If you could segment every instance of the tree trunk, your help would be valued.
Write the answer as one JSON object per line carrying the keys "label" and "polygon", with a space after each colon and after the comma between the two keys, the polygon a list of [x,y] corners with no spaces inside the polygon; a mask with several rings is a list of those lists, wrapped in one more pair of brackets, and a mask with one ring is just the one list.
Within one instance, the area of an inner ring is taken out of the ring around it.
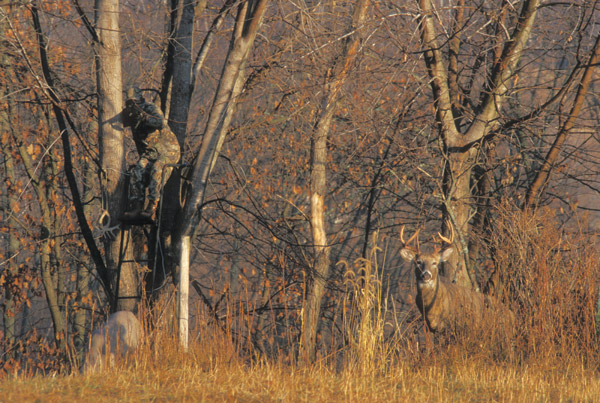
{"label": "tree trunk", "polygon": [[[99,141],[102,176],[101,185],[106,208],[109,214],[111,228],[120,224],[119,219],[126,207],[125,171],[124,133],[120,114],[123,108],[123,102],[119,21],[119,0],[95,0],[96,18],[96,29],[98,40],[95,45],[96,59],[96,71],[98,102]],[[138,294],[138,280],[132,263],[122,263],[120,276],[117,272],[120,257],[121,233],[113,239],[104,239],[106,265],[113,278],[112,283],[119,293],[117,302],[111,301],[111,310],[134,310],[136,303],[135,298]],[[132,260],[131,248],[128,248],[128,253],[124,256],[124,260]],[[120,277],[120,283],[115,285],[115,279]],[[122,235],[128,237],[127,232]]]}
{"label": "tree trunk", "polygon": [[[5,182],[6,188],[3,207],[8,214],[4,214],[4,217],[9,216],[5,223],[8,228],[8,234],[4,249],[5,253],[2,260],[7,262],[5,270],[8,272],[8,278],[12,280],[18,275],[18,266],[16,257],[20,248],[20,243],[16,232],[19,225],[15,213],[18,209],[19,196],[14,187],[17,179],[15,171],[14,160],[9,145],[2,139],[0,146],[5,174]],[[16,309],[15,297],[12,292],[12,287],[6,285],[4,291],[3,317],[4,331],[5,338],[9,342],[15,341],[16,329],[15,327]],[[4,109],[0,111],[0,133],[8,133],[10,118],[8,112]],[[0,58],[2,65],[8,65],[9,61],[6,52],[2,52]],[[0,37],[4,37],[6,22],[0,21]],[[2,90],[2,96],[7,96],[10,91],[7,87]]]}
{"label": "tree trunk", "polygon": [[180,268],[179,289],[178,300],[179,298],[178,309],[178,314],[179,334],[180,344],[184,351],[188,352],[189,328],[189,268],[190,246],[190,238],[185,235],[182,239],[182,246]]}
{"label": "tree trunk", "polygon": [[[184,0],[181,7],[173,8],[170,12],[176,16],[171,18],[173,35],[169,42],[169,60],[173,61],[170,73],[166,71],[163,83],[169,83],[167,74],[172,74],[172,88],[170,93],[166,87],[161,89],[162,94],[169,93],[170,103],[168,119],[170,127],[177,137],[182,153],[182,163],[184,147],[187,131],[187,123],[192,91],[192,53],[193,31],[195,12],[195,1],[189,0]],[[180,198],[181,178],[178,170],[174,170],[164,187],[161,217],[161,234],[158,234],[162,246],[160,250],[165,252],[169,260],[161,259],[156,259],[155,271],[162,273],[168,270],[162,265],[171,266],[176,264],[171,248],[170,235],[173,230],[176,216],[180,209]]]}
{"label": "tree trunk", "polygon": [[192,90],[191,86],[192,68],[192,46],[195,6],[196,0],[183,0],[181,7],[181,12],[178,17],[175,34],[172,40],[173,44],[173,75],[169,114],[169,126],[178,138],[181,147],[185,139],[189,107]]}
{"label": "tree trunk", "polygon": [[327,230],[325,220],[325,196],[327,192],[327,144],[332,118],[336,108],[336,104],[339,92],[345,81],[356,57],[360,43],[360,36],[357,32],[364,22],[369,4],[369,0],[359,0],[355,7],[352,20],[352,25],[349,29],[350,35],[346,39],[340,56],[329,70],[327,74],[321,112],[316,123],[311,142],[311,196],[310,200],[311,208],[311,227],[313,240],[314,256],[313,268],[310,274],[303,308],[302,329],[299,356],[306,364],[314,361],[316,357],[316,339],[323,295],[329,274],[330,261],[329,257],[330,251],[327,239]]}
{"label": "tree trunk", "polygon": [[[30,9],[36,34],[43,76],[45,83],[40,82],[46,96],[52,104],[52,108],[60,131],[63,148],[64,170],[72,197],[73,204],[81,232],[90,253],[91,257],[95,264],[98,275],[109,301],[113,301],[110,276],[94,239],[85,214],[73,168],[69,135],[67,128],[67,120],[72,125],[67,110],[61,108],[61,102],[55,89],[46,50],[47,46],[45,37],[43,33],[38,13],[38,2],[33,2]],[[98,38],[87,18],[76,1],[76,8],[85,24],[97,43]]]}
{"label": "tree trunk", "polygon": [[[478,145],[498,126],[498,118],[504,104],[511,79],[514,75],[535,20],[540,0],[524,0],[518,20],[508,41],[504,45],[502,53],[490,74],[486,94],[476,109],[477,113],[465,130],[461,131],[457,125],[457,117],[453,108],[453,99],[458,95],[451,92],[456,89],[454,71],[457,65],[454,59],[460,53],[458,37],[461,31],[456,32],[450,44],[450,73],[441,48],[437,42],[438,36],[434,22],[436,11],[431,0],[418,0],[420,11],[420,18],[421,39],[424,51],[424,59],[430,76],[437,121],[446,154],[446,165],[443,187],[444,193],[442,201],[446,218],[455,229],[458,254],[454,254],[449,260],[449,264],[454,268],[453,273],[444,273],[463,286],[478,288],[469,264],[470,260],[468,246],[471,233],[470,221],[474,214],[473,195],[471,187],[472,170],[477,162]],[[458,12],[454,15],[457,20],[463,18],[462,13]],[[449,229],[443,228],[447,235]],[[458,27],[462,24],[458,23],[454,27]]]}
{"label": "tree trunk", "polygon": [[183,210],[177,220],[175,231],[177,231],[175,239],[178,244],[183,236],[192,236],[200,221],[199,209],[204,199],[208,178],[220,151],[221,145],[229,127],[231,117],[235,107],[235,102],[241,88],[239,81],[242,69],[251,49],[267,6],[269,0],[254,0],[241,3],[239,7],[230,47],[211,109],[199,153],[191,169],[193,182]]}
{"label": "tree trunk", "polygon": [[[19,225],[14,212],[18,211],[18,193],[13,189],[16,178],[15,176],[14,161],[7,144],[3,142],[0,146],[2,150],[5,172],[5,179],[6,187],[4,208],[7,213],[8,218],[5,222],[8,234],[4,251],[3,260],[7,262],[5,269],[11,282],[17,277],[19,272],[18,265],[16,258],[20,250],[20,242],[16,232]],[[12,290],[11,283],[5,285],[4,290],[3,318],[4,326],[4,334],[7,341],[11,342],[15,341],[16,329],[15,321],[17,312],[17,308]],[[0,118],[0,126],[3,132],[7,131],[5,125],[8,121],[6,112],[2,111]]]}
{"label": "tree trunk", "polygon": [[[478,287],[469,277],[470,270],[466,260],[469,256],[468,243],[468,236],[471,232],[471,219],[475,213],[473,206],[473,194],[471,186],[471,178],[473,169],[477,162],[477,151],[474,147],[464,152],[449,152],[445,169],[444,188],[444,215],[454,227],[456,236],[455,237],[459,253],[455,254],[454,260],[449,260],[449,264],[444,266],[443,275],[455,282],[467,287]],[[448,234],[448,228],[443,231]]]}
{"label": "tree trunk", "polygon": [[327,141],[334,109],[335,99],[329,99],[325,110],[319,119],[311,144],[311,197],[310,201],[311,209],[311,227],[313,240],[314,254],[313,268],[308,279],[307,291],[303,308],[302,328],[300,348],[300,358],[306,363],[314,362],[316,355],[316,339],[319,319],[321,312],[321,303],[329,273],[330,260],[329,258],[330,250],[327,239],[327,230],[325,222],[325,196],[327,192]]}
{"label": "tree trunk", "polygon": [[[57,300],[59,308],[63,313],[67,311],[66,307],[67,281],[67,269],[66,265],[62,264],[62,251],[60,242],[56,241],[55,237],[60,234],[62,222],[60,215],[57,210],[56,200],[58,200],[58,195],[60,191],[58,181],[53,179],[59,177],[59,171],[57,165],[58,158],[56,149],[50,143],[46,145],[46,149],[50,150],[47,157],[48,161],[44,170],[44,176],[46,199],[49,203],[48,207],[50,210],[48,228],[51,236],[50,245],[51,249],[50,258],[50,265],[54,270],[56,277],[56,284]],[[50,117],[48,117],[48,127],[51,127]]]}
{"label": "tree trunk", "polygon": [[[80,257],[82,264],[78,265],[77,272],[77,280],[76,284],[77,292],[76,302],[77,306],[74,311],[73,328],[73,341],[76,353],[80,362],[83,359],[86,347],[85,342],[87,330],[88,314],[88,309],[92,306],[87,302],[90,292],[90,275],[91,259],[85,257],[85,253],[81,253]],[[91,186],[84,185],[94,183],[95,173],[90,161],[86,160],[83,167],[85,180],[82,194],[84,200],[92,200],[94,196]],[[86,216],[90,216],[91,210],[97,208],[97,204],[87,203],[85,208]]]}

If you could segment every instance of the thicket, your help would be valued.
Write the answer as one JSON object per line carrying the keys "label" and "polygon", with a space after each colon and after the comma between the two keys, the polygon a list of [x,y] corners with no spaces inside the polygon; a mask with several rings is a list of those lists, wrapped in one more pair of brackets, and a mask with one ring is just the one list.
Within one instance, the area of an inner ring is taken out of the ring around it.
{"label": "thicket", "polygon": [[[250,2],[268,5],[255,42],[247,54],[225,112],[214,114],[215,125],[223,130],[214,156],[192,239],[193,350],[185,359],[203,363],[201,344],[220,346],[219,360],[297,367],[309,297],[316,284],[325,284],[316,334],[316,362],[338,372],[348,368],[364,374],[446,358],[510,364],[583,362],[590,368],[598,367],[598,257],[594,201],[597,194],[597,59],[599,51],[595,2],[538,4],[535,0],[515,2],[422,2],[414,5],[388,0],[375,2]],[[0,276],[2,320],[0,363],[2,374],[68,372],[79,367],[91,329],[105,318],[118,277],[107,256],[122,232],[114,219],[121,213],[109,205],[110,170],[102,170],[102,158],[118,153],[100,153],[101,104],[116,101],[103,94],[94,80],[101,55],[93,14],[95,1],[16,1],[0,7],[0,175]],[[183,181],[166,191],[174,211],[197,188],[190,168],[198,159],[217,90],[224,84],[223,67],[236,40],[232,34],[247,2],[147,2],[122,2],[119,31],[121,41],[123,74],[118,86],[136,84],[171,117],[177,107],[172,91],[178,74],[174,48],[186,42],[176,35],[184,3],[198,14],[191,26],[195,57],[206,43],[208,56],[193,74],[186,122],[170,119],[174,128],[184,124],[182,147],[184,166],[174,175]],[[503,302],[518,318],[511,340],[498,340],[493,314],[484,327],[451,340],[427,333],[414,303],[414,276],[399,257],[399,228],[421,229],[423,247],[429,247],[433,233],[448,231],[446,222],[454,226],[462,248],[470,251],[470,270],[479,287]],[[160,236],[138,229],[127,239],[133,247],[129,301],[138,300],[149,338],[136,357],[157,357],[173,343],[175,286],[177,270],[176,229],[172,215]],[[92,242],[99,248],[94,256],[75,211],[66,172],[73,172]],[[528,6],[539,13],[520,52],[514,55],[513,36],[530,16]],[[320,273],[315,228],[320,221],[326,236],[328,260]],[[323,159],[314,161],[318,127],[326,134]],[[440,104],[444,90],[435,86],[443,68],[447,74],[448,103]],[[136,154],[129,139],[123,144],[125,166],[135,162]],[[469,129],[488,119],[472,142],[461,144]],[[317,191],[313,188],[318,172],[327,182]],[[452,117],[443,121],[441,111],[452,110]],[[172,361],[183,355],[173,349]]]}

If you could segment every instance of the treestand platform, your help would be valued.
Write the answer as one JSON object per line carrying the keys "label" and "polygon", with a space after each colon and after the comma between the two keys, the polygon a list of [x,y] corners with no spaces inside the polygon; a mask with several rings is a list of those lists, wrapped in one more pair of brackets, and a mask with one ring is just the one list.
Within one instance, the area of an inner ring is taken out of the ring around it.
{"label": "treestand platform", "polygon": [[152,218],[145,216],[138,216],[128,219],[121,217],[121,222],[126,225],[150,225],[154,224],[154,220]]}

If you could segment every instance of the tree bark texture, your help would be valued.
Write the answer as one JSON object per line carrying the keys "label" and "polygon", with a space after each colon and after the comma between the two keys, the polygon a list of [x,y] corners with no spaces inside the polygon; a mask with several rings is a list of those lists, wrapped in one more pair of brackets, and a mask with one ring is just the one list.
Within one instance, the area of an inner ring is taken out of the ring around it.
{"label": "tree bark texture", "polygon": [[[490,75],[487,94],[482,100],[471,123],[461,131],[457,125],[457,117],[453,108],[452,89],[455,88],[453,76],[457,64],[453,58],[460,52],[458,35],[451,40],[450,64],[450,74],[447,69],[442,51],[438,43],[434,17],[436,12],[430,0],[418,0],[420,11],[420,27],[425,61],[431,80],[434,104],[446,161],[444,177],[443,203],[446,219],[454,226],[457,235],[456,240],[458,253],[449,260],[450,265],[454,267],[454,272],[444,274],[463,286],[478,288],[469,265],[468,238],[471,232],[470,222],[474,214],[473,191],[471,187],[472,171],[478,161],[479,145],[498,125],[498,118],[506,97],[510,80],[514,75],[533,26],[540,0],[527,0],[523,2],[519,17],[509,40],[505,44],[501,55]],[[455,18],[462,19],[462,13],[456,13]]]}
{"label": "tree bark texture", "polygon": [[336,108],[337,98],[355,60],[361,40],[358,31],[364,23],[369,5],[369,0],[359,0],[355,7],[352,20],[352,25],[348,31],[352,34],[346,38],[339,60],[328,72],[326,79],[324,96],[321,105],[322,109],[316,123],[311,142],[311,195],[310,199],[311,211],[311,227],[314,251],[313,267],[309,277],[309,282],[306,292],[303,311],[300,350],[299,354],[302,361],[306,363],[314,362],[316,355],[316,344],[318,325],[321,312],[321,306],[327,280],[329,275],[330,259],[330,249],[327,238],[327,230],[325,218],[325,196],[327,192],[327,150],[328,134],[331,128],[331,121]]}
{"label": "tree bark texture", "polygon": [[180,240],[182,236],[192,236],[200,220],[200,209],[203,201],[209,176],[220,151],[220,147],[229,127],[230,121],[227,116],[232,114],[235,107],[235,102],[242,86],[237,85],[242,69],[251,49],[267,8],[268,0],[246,1],[239,5],[236,21],[230,47],[211,109],[199,153],[192,167],[192,184],[191,189],[182,212],[179,216],[176,227],[177,234],[176,239]]}
{"label": "tree bark texture", "polygon": [[[97,90],[98,98],[99,143],[102,174],[101,184],[106,210],[110,213],[110,227],[120,224],[119,219],[126,207],[124,133],[120,114],[123,108],[121,57],[119,25],[119,0],[95,0],[96,18],[96,32],[99,39],[95,44]],[[121,266],[121,274],[117,274],[120,256],[121,232],[113,239],[105,238],[104,242],[106,266],[114,279],[120,277],[120,284],[114,285],[119,292],[119,299],[116,306],[111,306],[111,310],[133,310],[136,302],[135,297],[138,293],[138,281],[133,264],[124,262]],[[129,249],[123,259],[132,261],[132,254]]]}

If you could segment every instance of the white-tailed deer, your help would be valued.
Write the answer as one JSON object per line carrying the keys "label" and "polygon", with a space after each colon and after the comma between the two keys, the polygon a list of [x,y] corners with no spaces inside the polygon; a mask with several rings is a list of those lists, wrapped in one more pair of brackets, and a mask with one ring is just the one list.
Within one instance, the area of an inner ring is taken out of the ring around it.
{"label": "white-tailed deer", "polygon": [[[418,235],[418,231],[406,242],[403,238],[404,228],[402,228],[400,236],[404,246],[400,253],[403,259],[411,263],[415,273],[417,289],[416,303],[426,322],[429,329],[433,332],[467,330],[480,324],[491,309],[499,309],[499,314],[507,319],[505,325],[512,327],[514,320],[513,314],[499,302],[492,298],[470,289],[458,285],[439,275],[439,265],[446,261],[455,251],[453,246],[449,246],[444,249],[439,248],[432,252],[421,252],[417,242],[417,249],[407,245]],[[437,234],[442,241],[452,245],[453,233],[449,239]]]}
{"label": "white-tailed deer", "polygon": [[140,341],[142,334],[141,326],[138,320],[132,312],[126,311],[118,311],[109,316],[106,323],[92,333],[89,350],[85,360],[84,371],[95,371],[103,368],[106,362],[112,367],[115,361],[115,357],[122,357],[137,347]]}

